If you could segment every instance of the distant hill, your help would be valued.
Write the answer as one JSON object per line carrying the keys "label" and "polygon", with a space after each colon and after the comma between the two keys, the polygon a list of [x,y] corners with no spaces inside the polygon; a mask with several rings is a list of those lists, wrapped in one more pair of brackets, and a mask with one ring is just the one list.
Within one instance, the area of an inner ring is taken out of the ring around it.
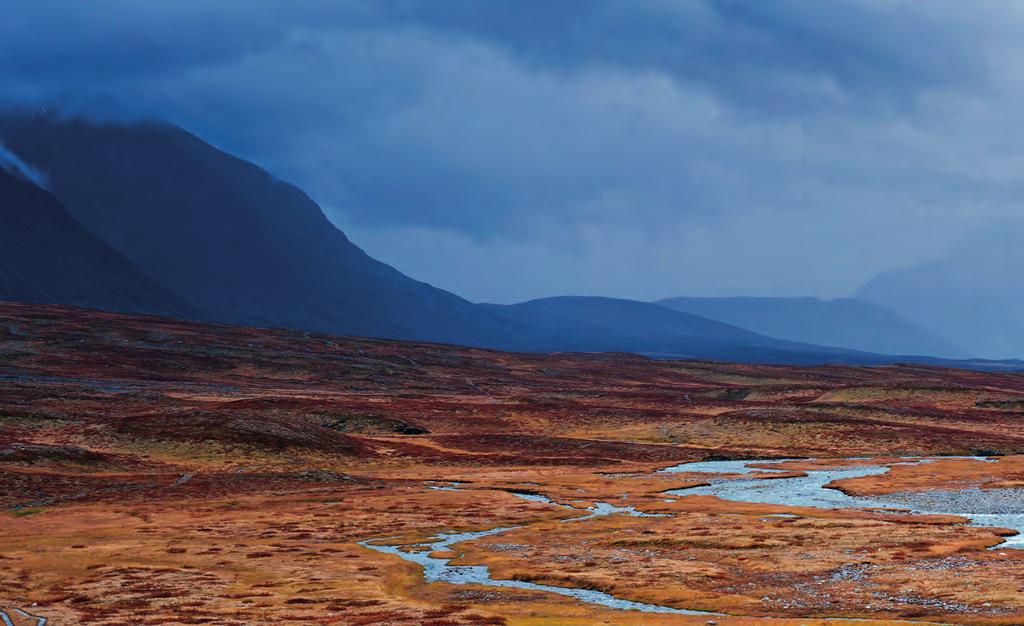
{"label": "distant hill", "polygon": [[0,119],[0,136],[7,148],[47,177],[53,193],[79,222],[158,283],[207,312],[211,320],[403,339],[420,339],[467,344],[484,344],[504,340],[509,331],[499,318],[452,294],[412,279],[367,255],[327,220],[316,203],[296,187],[276,179],[257,166],[220,151],[180,128],[161,123],[101,124],[47,115],[8,114]]}
{"label": "distant hill", "polygon": [[125,257],[97,238],[70,215],[51,194],[15,171],[0,167],[0,299],[42,303],[59,303],[91,308],[177,316],[197,316],[198,312],[139,271]]}
{"label": "distant hill", "polygon": [[913,267],[880,274],[865,284],[857,294],[858,298],[877,303],[891,309],[937,334],[954,337],[971,355],[990,358],[1024,358],[1024,223],[1009,221],[995,224],[987,229],[973,233],[945,257]]}
{"label": "distant hill", "polygon": [[877,304],[863,300],[848,298],[827,300],[805,297],[738,297],[716,298],[679,297],[662,300],[657,303],[679,311],[702,316],[782,339],[893,355],[926,355],[952,357],[965,356],[965,351],[935,334],[922,329],[896,314]]}
{"label": "distant hill", "polygon": [[536,330],[529,347],[536,350],[628,351],[669,358],[695,358],[774,363],[885,362],[885,357],[843,349],[809,345],[767,337],[748,330],[693,314],[681,312],[656,304],[612,298],[567,296],[540,299],[514,305],[481,305],[513,322]]}
{"label": "distant hill", "polygon": [[46,114],[26,115],[0,113],[0,162],[6,169],[0,192],[4,226],[0,239],[0,298],[71,305],[115,311],[142,312],[255,326],[276,326],[338,334],[429,341],[521,351],[629,351],[664,357],[803,364],[835,362],[874,364],[906,359],[774,338],[726,323],[648,303],[602,298],[553,298],[509,306],[478,305],[409,277],[365,254],[325,217],[319,206],[298,188],[277,179],[260,168],[217,149],[179,128],[161,123],[98,123]]}

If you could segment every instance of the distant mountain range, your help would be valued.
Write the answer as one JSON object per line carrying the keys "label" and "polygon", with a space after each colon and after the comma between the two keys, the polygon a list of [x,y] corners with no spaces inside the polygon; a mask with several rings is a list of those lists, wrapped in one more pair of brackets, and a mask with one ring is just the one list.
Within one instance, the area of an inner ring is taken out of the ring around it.
{"label": "distant mountain range", "polygon": [[811,345],[769,337],[713,319],[675,310],[661,305],[613,298],[568,296],[541,299],[514,305],[481,305],[512,322],[533,329],[530,348],[542,351],[562,350],[587,351],[630,351],[666,358],[688,358],[804,364],[840,361],[867,363],[885,362],[891,359],[857,351]]}
{"label": "distant mountain range", "polygon": [[876,352],[954,354],[953,347],[876,306],[861,302],[830,303],[676,299],[660,304],[590,297],[551,298],[514,305],[479,305],[409,277],[367,255],[330,222],[307,194],[252,164],[220,151],[180,128],[161,123],[97,123],[54,115],[0,114],[0,245],[0,299],[53,303],[260,326],[280,326],[350,335],[433,341],[520,351],[626,351],[666,357],[781,363],[887,363],[906,359]]}
{"label": "distant mountain range", "polygon": [[929,331],[942,336],[955,337],[967,353],[993,358],[1014,358],[1024,355],[1024,224],[1007,221],[970,234],[949,253],[938,259],[909,268],[883,273],[865,284],[857,294],[859,299],[880,304],[915,322]]}
{"label": "distant mountain range", "polygon": [[770,336],[806,343],[831,345],[856,350],[886,354],[925,355],[952,357],[965,357],[967,352],[933,333],[923,330],[900,316],[877,304],[866,300],[847,298],[824,300],[807,297],[741,297],[717,298],[675,297],[659,301],[658,304],[682,311],[718,320]]}

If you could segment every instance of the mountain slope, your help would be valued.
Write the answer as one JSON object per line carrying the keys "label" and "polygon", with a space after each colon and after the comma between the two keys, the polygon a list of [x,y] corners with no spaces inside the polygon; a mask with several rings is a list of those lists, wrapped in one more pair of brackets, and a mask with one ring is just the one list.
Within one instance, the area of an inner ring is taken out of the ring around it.
{"label": "mountain slope", "polygon": [[962,356],[965,352],[936,335],[919,328],[894,313],[874,303],[850,298],[823,300],[807,297],[779,298],[752,297],[710,298],[678,297],[658,301],[663,306],[728,323],[770,336],[800,342],[835,346],[852,349],[886,354],[948,356]]}
{"label": "mountain slope", "polygon": [[[60,303],[112,310],[153,312],[257,326],[280,326],[330,333],[431,341],[526,351],[632,351],[665,356],[789,363],[880,363],[894,360],[874,354],[780,340],[653,304],[596,298],[556,298],[507,307],[477,305],[409,277],[365,254],[326,219],[319,207],[298,188],[274,178],[259,167],[218,150],[181,129],[162,123],[108,124],[44,115],[0,114],[0,141],[20,160],[22,169],[45,177],[53,202],[63,205],[70,220],[97,251],[68,256],[77,247],[62,243],[60,235],[71,226],[21,226],[25,214],[7,221],[8,252],[2,267],[7,298]],[[93,259],[83,265],[79,255]]]}
{"label": "mountain slope", "polygon": [[536,300],[514,305],[482,305],[513,322],[536,329],[531,350],[626,351],[673,358],[697,358],[774,363],[885,362],[885,357],[848,350],[803,344],[771,338],[721,322],[678,311],[656,304],[602,297],[556,297]]}
{"label": "mountain slope", "polygon": [[933,332],[955,338],[973,355],[990,358],[1024,358],[1024,291],[1020,288],[1024,280],[1024,224],[1005,221],[970,236],[943,258],[913,267],[880,274],[864,285],[856,296],[880,304],[914,320]]}
{"label": "mountain slope", "polygon": [[0,120],[0,135],[5,143],[31,166],[47,174],[54,194],[76,219],[162,285],[210,313],[210,319],[260,325],[275,325],[345,334],[482,344],[504,339],[508,331],[504,322],[457,296],[409,278],[365,254],[328,221],[317,205],[298,188],[276,179],[254,165],[224,153],[179,128],[160,123],[104,124],[46,116],[7,115]]}
{"label": "mountain slope", "polygon": [[179,316],[197,315],[194,310],[144,275],[125,258],[93,235],[71,216],[52,195],[26,179],[0,167],[0,300],[14,300],[41,303],[61,303],[97,309]]}

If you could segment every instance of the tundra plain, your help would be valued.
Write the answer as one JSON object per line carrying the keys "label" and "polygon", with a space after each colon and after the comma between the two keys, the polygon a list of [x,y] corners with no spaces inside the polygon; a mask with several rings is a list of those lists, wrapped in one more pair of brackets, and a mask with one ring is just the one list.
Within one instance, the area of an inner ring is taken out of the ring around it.
{"label": "tundra plain", "polygon": [[[894,464],[888,473],[845,480],[830,486],[853,495],[925,494],[939,490],[1015,490],[1024,487],[1024,373],[957,370],[913,365],[800,367],[657,360],[626,354],[514,354],[459,347],[195,323],[52,306],[2,303],[0,315],[0,609],[18,626],[46,618],[49,624],[156,625],[178,624],[653,625],[773,626],[934,623],[1009,625],[1024,623],[1024,551],[998,547],[1012,530],[966,525],[961,517],[866,509],[838,509],[738,502],[685,493],[686,488],[742,476],[658,471],[669,466],[711,459],[788,459],[773,476],[784,477],[831,465]],[[456,566],[486,566],[491,579],[598,592],[626,601],[695,613],[624,611],[533,588],[427,581],[420,565],[366,545],[417,547],[444,533],[472,532],[510,528],[430,555]],[[935,457],[928,463],[899,465],[902,457]],[[594,516],[603,505],[619,512]]]}

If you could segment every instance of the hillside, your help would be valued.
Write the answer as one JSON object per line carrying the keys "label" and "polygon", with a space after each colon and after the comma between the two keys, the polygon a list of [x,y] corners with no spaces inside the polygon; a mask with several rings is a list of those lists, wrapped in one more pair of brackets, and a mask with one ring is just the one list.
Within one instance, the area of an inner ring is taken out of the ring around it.
{"label": "hillside", "polygon": [[781,339],[885,354],[957,357],[965,356],[965,352],[937,335],[923,330],[909,321],[883,307],[865,300],[846,298],[828,300],[806,297],[676,297],[657,301],[662,305],[676,310],[706,317]]}
{"label": "hillside", "polygon": [[[0,139],[11,157],[45,178],[52,197],[78,225],[43,229],[20,218],[7,221],[11,260],[4,265],[7,299],[61,303],[117,311],[162,313],[184,318],[360,336],[420,340],[522,351],[628,351],[673,358],[700,358],[773,363],[881,363],[907,359],[878,354],[952,354],[955,350],[874,307],[845,303],[781,310],[740,306],[728,316],[674,311],[653,304],[600,298],[553,298],[511,306],[478,305],[409,277],[366,254],[328,220],[317,204],[298,188],[171,125],[156,122],[100,123],[48,114],[7,114],[0,116]],[[131,267],[132,279],[120,280],[120,270],[110,269],[106,279],[86,280],[115,265]],[[70,229],[93,242],[89,248],[61,241]],[[5,205],[9,212],[28,205],[12,196]],[[16,253],[30,241],[32,249]]]}
{"label": "hillside", "polygon": [[26,179],[0,168],[0,299],[44,303],[60,303],[92,308],[194,317],[198,312],[164,289],[137,269],[123,256],[101,241],[74,219],[50,193]]}
{"label": "hillside", "polygon": [[47,115],[10,115],[0,118],[0,135],[9,149],[48,177],[53,193],[78,221],[164,287],[207,312],[210,319],[358,335],[434,340],[468,344],[487,343],[504,337],[508,331],[498,319],[457,296],[409,278],[364,253],[326,219],[317,204],[296,187],[276,179],[258,167],[221,151],[179,128],[160,123],[102,124]]}
{"label": "hillside", "polygon": [[490,310],[511,321],[537,330],[531,346],[534,350],[627,351],[668,358],[696,358],[769,363],[884,362],[884,357],[848,350],[803,344],[771,338],[729,324],[654,304],[628,300],[598,297],[567,297],[540,299],[514,305],[484,305]]}

